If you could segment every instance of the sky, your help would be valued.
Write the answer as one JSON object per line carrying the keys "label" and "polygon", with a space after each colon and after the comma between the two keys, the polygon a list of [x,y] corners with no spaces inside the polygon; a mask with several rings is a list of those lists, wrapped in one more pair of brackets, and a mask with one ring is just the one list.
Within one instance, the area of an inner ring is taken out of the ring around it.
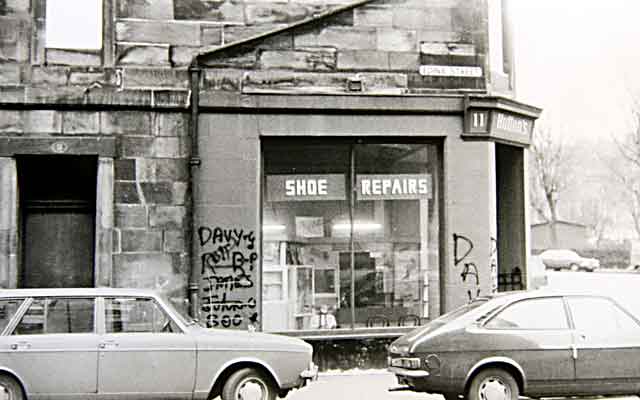
{"label": "sky", "polygon": [[628,114],[629,95],[634,91],[640,92],[640,0],[509,0],[512,8],[512,18],[514,25],[517,100],[543,108],[543,117],[549,119],[572,140],[603,137],[626,130],[630,125]]}

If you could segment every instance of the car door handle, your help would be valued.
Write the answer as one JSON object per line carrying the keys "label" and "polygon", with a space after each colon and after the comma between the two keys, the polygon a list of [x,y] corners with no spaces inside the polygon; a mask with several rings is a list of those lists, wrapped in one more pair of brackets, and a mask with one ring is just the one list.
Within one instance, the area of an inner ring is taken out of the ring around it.
{"label": "car door handle", "polygon": [[20,342],[11,344],[10,347],[12,350],[29,349],[31,348],[31,344],[27,342],[23,341]]}
{"label": "car door handle", "polygon": [[98,346],[101,349],[114,348],[118,346],[118,345],[119,344],[114,341],[103,341],[105,342],[100,342]]}

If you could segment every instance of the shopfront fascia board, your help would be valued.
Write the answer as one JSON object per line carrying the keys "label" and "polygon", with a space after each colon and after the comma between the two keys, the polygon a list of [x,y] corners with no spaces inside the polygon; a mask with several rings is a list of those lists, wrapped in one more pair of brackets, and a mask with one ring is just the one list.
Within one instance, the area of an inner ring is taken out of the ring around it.
{"label": "shopfront fascia board", "polygon": [[245,112],[254,112],[258,110],[263,112],[282,111],[294,112],[301,111],[307,112],[313,110],[327,112],[343,112],[426,113],[462,113],[464,109],[464,96],[457,94],[446,95],[441,94],[429,96],[423,95],[353,95],[295,94],[249,94],[220,91],[201,91],[199,98],[199,108],[206,110],[231,110]]}
{"label": "shopfront fascia board", "polygon": [[461,137],[466,140],[492,141],[525,147],[530,146],[535,121],[539,116],[542,110],[535,107],[504,98],[496,97],[465,97],[464,116],[464,131]]}

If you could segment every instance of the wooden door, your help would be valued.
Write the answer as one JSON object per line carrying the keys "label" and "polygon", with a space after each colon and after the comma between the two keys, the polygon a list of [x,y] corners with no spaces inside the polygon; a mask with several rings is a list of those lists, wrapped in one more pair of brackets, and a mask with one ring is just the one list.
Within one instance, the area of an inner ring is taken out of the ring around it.
{"label": "wooden door", "polygon": [[96,157],[65,156],[29,156],[18,158],[19,183],[21,200],[22,234],[22,264],[20,269],[19,286],[27,288],[42,287],[94,287],[95,198],[97,169]]}

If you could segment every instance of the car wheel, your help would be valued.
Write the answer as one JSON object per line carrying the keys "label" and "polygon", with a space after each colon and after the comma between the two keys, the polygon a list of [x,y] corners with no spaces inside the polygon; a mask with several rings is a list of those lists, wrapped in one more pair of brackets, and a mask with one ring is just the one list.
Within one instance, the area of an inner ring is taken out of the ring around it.
{"label": "car wheel", "polygon": [[474,378],[470,386],[467,398],[470,400],[517,400],[519,396],[519,389],[516,381],[513,376],[503,369],[491,368],[479,372]]}
{"label": "car wheel", "polygon": [[13,378],[7,375],[0,375],[0,397],[10,400],[23,400],[24,398],[23,392],[21,387],[19,383]]}
{"label": "car wheel", "polygon": [[578,270],[580,269],[579,266],[577,264],[571,264],[570,266],[570,270],[574,272],[580,271]]}
{"label": "car wheel", "polygon": [[276,389],[269,378],[265,377],[262,373],[253,368],[244,368],[235,372],[228,378],[223,387],[221,395],[222,400],[276,400]]}

